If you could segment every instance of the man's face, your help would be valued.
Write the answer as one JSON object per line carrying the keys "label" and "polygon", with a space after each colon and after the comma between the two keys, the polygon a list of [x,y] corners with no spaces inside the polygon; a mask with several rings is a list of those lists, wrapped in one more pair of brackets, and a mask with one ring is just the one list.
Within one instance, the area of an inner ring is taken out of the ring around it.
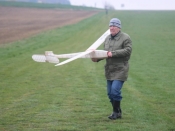
{"label": "man's face", "polygon": [[117,27],[112,25],[112,26],[109,27],[111,35],[113,36],[117,34],[120,30],[121,29]]}

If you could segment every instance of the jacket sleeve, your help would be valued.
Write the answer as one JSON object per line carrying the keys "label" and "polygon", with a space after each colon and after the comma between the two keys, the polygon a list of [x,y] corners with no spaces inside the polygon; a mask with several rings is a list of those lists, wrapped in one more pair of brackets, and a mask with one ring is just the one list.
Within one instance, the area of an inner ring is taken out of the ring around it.
{"label": "jacket sleeve", "polygon": [[102,60],[105,60],[103,59],[97,59],[97,63],[98,62]]}
{"label": "jacket sleeve", "polygon": [[114,50],[116,51],[111,51],[112,55],[112,57],[123,57],[130,56],[130,55],[132,51],[132,42],[130,38],[129,38],[125,40],[124,40],[123,44],[123,48],[122,49]]}

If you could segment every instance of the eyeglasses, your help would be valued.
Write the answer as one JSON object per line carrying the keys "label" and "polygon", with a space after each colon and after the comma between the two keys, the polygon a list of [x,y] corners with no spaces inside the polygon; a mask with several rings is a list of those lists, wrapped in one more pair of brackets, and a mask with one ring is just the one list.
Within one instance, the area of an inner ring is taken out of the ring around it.
{"label": "eyeglasses", "polygon": [[111,27],[116,27],[118,26],[112,25],[108,26]]}

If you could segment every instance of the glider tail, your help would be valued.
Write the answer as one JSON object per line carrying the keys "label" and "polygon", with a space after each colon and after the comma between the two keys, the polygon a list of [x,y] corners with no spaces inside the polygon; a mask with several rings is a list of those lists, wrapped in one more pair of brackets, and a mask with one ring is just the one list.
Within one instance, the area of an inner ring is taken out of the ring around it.
{"label": "glider tail", "polygon": [[54,55],[52,51],[45,51],[45,55],[33,55],[32,58],[34,61],[39,62],[45,62],[54,63],[58,64],[59,63],[59,59]]}

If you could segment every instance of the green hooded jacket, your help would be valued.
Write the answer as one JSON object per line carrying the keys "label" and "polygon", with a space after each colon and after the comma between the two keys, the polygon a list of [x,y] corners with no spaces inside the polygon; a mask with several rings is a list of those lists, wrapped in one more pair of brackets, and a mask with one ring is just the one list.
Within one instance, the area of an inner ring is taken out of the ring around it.
{"label": "green hooded jacket", "polygon": [[104,44],[104,50],[112,52],[112,57],[110,57],[106,58],[105,71],[105,76],[107,80],[117,80],[126,81],[128,76],[129,66],[128,60],[129,61],[132,50],[132,42],[129,35],[120,31],[115,37],[113,37],[110,35],[105,39]]}

